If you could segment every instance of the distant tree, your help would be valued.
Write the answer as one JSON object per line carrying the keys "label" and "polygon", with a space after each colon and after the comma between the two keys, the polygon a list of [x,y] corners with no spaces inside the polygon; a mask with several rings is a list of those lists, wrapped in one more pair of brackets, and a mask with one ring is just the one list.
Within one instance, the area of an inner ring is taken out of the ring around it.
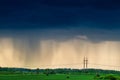
{"label": "distant tree", "polygon": [[98,73],[96,73],[96,77],[100,77],[100,74]]}
{"label": "distant tree", "polygon": [[113,75],[107,75],[107,77],[106,75],[104,79],[114,80],[118,80],[117,77],[116,77]]}
{"label": "distant tree", "polygon": [[69,79],[70,78],[68,74],[66,78]]}
{"label": "distant tree", "polygon": [[50,72],[50,69],[45,69],[45,72],[43,72],[47,75],[45,76],[49,76]]}
{"label": "distant tree", "polygon": [[39,68],[37,68],[36,71],[37,74],[39,74]]}

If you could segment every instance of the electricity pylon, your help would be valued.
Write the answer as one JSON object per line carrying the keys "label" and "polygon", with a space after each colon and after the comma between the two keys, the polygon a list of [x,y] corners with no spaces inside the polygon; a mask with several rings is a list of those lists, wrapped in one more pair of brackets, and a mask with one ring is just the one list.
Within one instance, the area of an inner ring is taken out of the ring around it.
{"label": "electricity pylon", "polygon": [[88,58],[86,57],[84,57],[83,64],[83,69],[87,69],[88,65]]}

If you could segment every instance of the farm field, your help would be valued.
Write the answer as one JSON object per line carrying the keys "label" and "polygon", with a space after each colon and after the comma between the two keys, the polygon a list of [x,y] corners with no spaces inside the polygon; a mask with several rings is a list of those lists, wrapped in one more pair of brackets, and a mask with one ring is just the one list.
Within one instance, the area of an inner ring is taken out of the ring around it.
{"label": "farm field", "polygon": [[0,68],[0,80],[120,80],[120,71],[110,70],[94,69],[33,69],[17,68]]}
{"label": "farm field", "polygon": [[68,79],[67,76],[69,75],[64,74],[54,74],[47,76],[43,74],[35,75],[30,74],[28,75],[22,75],[18,74],[20,75],[16,74],[8,75],[2,75],[1,73],[0,78],[0,80],[93,80],[94,76],[95,75],[71,75],[70,74]]}
{"label": "farm field", "polygon": [[[110,75],[106,76],[106,79],[102,78],[103,79],[97,78],[95,78],[95,75],[91,74],[86,74],[76,75],[70,74],[72,75],[62,74],[52,74],[48,76],[47,76],[44,74],[10,74],[12,75],[8,74],[10,75],[5,75],[1,74],[0,76],[0,80],[120,80],[119,76],[115,77],[115,75],[113,76]],[[101,75],[104,76],[106,75]]]}

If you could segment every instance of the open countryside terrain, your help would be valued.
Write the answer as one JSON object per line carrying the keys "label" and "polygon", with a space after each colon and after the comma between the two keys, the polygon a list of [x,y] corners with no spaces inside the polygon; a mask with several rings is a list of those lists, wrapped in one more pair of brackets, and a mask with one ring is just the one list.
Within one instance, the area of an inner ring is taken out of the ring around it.
{"label": "open countryside terrain", "polygon": [[32,75],[28,74],[30,75],[21,75],[19,74],[20,75],[16,74],[12,75],[14,74],[8,75],[2,75],[1,73],[0,78],[0,80],[120,80],[120,76],[111,74],[105,76],[104,74],[104,78],[100,77],[96,78],[98,77],[95,77],[95,75],[88,75],[90,74],[86,75],[85,74],[83,75],[69,75],[69,78],[68,75],[64,74],[56,74],[47,76],[43,74],[36,75],[30,74]]}
{"label": "open countryside terrain", "polygon": [[120,72],[118,71],[108,70],[92,69],[83,70],[77,69],[33,69],[35,70],[28,69],[24,69],[20,68],[22,69],[14,68],[1,68],[0,71],[0,80],[120,80]]}
{"label": "open countryside terrain", "polygon": [[93,80],[93,77],[95,76],[91,75],[86,75],[88,76],[84,75],[69,75],[69,77],[68,79],[67,77],[68,75],[64,74],[58,74],[54,75],[56,74],[47,76],[46,75],[42,75],[38,74],[40,75],[0,75],[0,80]]}

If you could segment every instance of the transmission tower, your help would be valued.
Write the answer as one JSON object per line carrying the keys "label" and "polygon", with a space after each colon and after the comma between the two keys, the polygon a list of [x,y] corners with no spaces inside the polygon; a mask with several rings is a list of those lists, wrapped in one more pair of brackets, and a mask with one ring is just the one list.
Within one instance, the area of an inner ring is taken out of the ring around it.
{"label": "transmission tower", "polygon": [[88,58],[86,57],[84,57],[83,64],[83,69],[87,69],[88,65]]}

